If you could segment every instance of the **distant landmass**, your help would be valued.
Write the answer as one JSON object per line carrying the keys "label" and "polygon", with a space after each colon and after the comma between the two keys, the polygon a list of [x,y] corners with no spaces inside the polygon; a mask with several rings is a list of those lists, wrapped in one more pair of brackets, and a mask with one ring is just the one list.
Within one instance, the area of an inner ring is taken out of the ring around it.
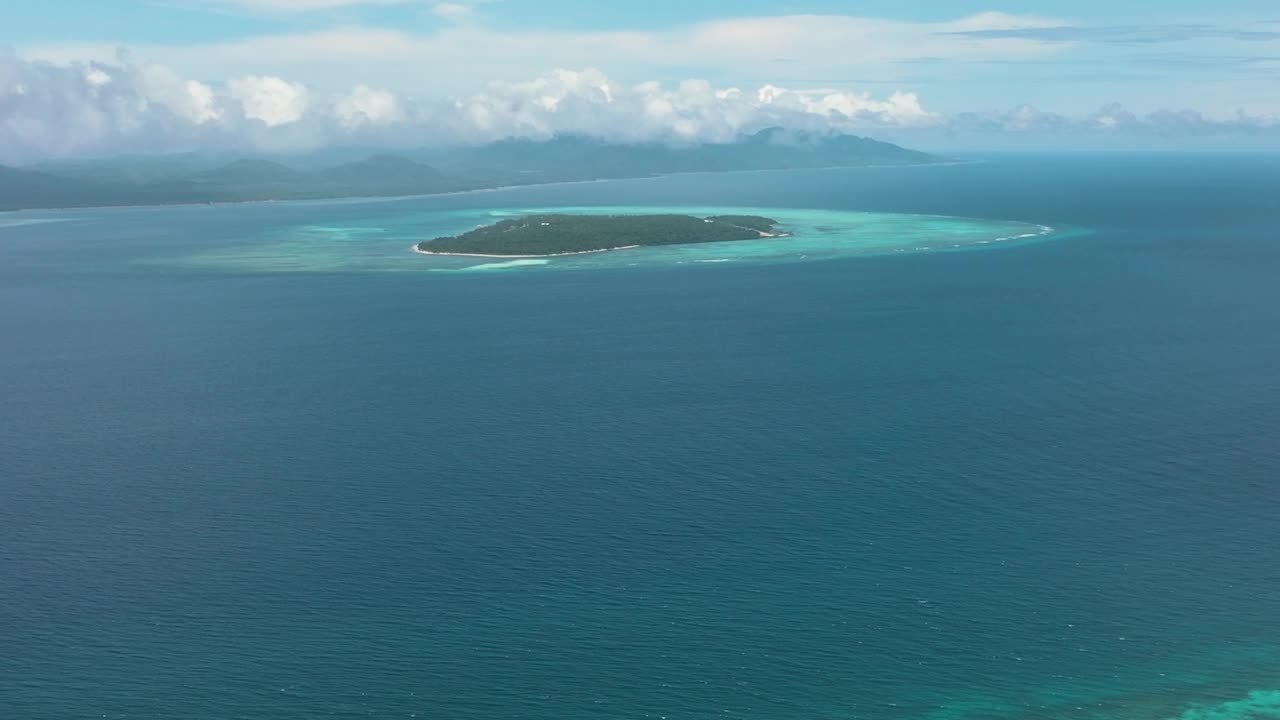
{"label": "distant landmass", "polygon": [[744,215],[723,215],[704,218],[677,214],[645,215],[592,215],[536,214],[525,217],[508,219],[455,236],[443,237],[419,243],[415,249],[423,254],[498,257],[540,257],[589,253],[649,246],[734,241],[787,236],[777,228],[777,221],[767,217]]}
{"label": "distant landmass", "polygon": [[162,156],[127,156],[103,159],[47,162],[24,168],[0,167],[0,210],[125,205],[234,202],[428,194],[557,182],[625,178],[677,173],[931,163],[940,158],[864,137],[794,132],[773,127],[732,143],[675,146],[659,143],[617,144],[582,136],[559,136],[549,140],[509,140],[481,146],[411,151],[396,154],[335,150],[309,156],[266,158],[194,153]]}

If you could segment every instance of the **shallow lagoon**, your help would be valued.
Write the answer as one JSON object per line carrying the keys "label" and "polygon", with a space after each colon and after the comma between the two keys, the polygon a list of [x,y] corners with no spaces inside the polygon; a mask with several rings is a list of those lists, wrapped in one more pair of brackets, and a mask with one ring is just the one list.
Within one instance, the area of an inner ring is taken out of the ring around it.
{"label": "shallow lagoon", "polygon": [[[485,272],[542,269],[610,268],[754,262],[792,262],[887,254],[957,250],[1040,241],[1064,234],[1042,225],[1011,221],[914,214],[757,207],[695,207],[659,206],[545,207],[474,209],[433,212],[395,212],[344,223],[304,224],[275,228],[250,242],[179,258],[180,264],[257,271],[332,271],[336,270]],[[412,245],[426,239],[455,234],[508,217],[537,213],[586,214],[652,214],[673,213],[703,216],[734,213],[763,215],[776,219],[790,237],[742,241],[638,248],[572,256],[503,259],[413,254]]]}

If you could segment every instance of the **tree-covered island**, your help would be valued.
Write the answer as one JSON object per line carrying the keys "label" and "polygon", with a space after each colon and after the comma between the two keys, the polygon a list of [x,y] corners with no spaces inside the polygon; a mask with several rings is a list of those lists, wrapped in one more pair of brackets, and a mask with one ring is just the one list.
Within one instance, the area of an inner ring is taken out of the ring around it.
{"label": "tree-covered island", "polygon": [[536,214],[524,217],[508,219],[455,236],[441,237],[419,243],[415,250],[428,254],[527,257],[563,255],[652,246],[747,240],[788,236],[779,230],[777,221],[766,217],[746,215],[722,215],[706,217],[672,214],[640,215],[598,215]]}

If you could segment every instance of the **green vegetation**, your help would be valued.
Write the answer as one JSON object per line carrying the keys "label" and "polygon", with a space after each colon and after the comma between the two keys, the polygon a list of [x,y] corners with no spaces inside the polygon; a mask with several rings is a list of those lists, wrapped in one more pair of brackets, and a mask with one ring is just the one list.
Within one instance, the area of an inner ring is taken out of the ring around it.
{"label": "green vegetation", "polygon": [[755,230],[762,233],[768,234],[772,234],[777,223],[772,219],[759,216],[741,215],[721,215],[708,218],[713,221]]}
{"label": "green vegetation", "polygon": [[706,218],[683,215],[587,215],[541,214],[514,219],[508,219],[455,236],[443,237],[419,243],[417,247],[421,252],[505,256],[539,256],[589,252],[636,246],[652,246],[745,240],[786,235],[779,231],[775,220],[757,216],[717,216]]}
{"label": "green vegetation", "polygon": [[774,128],[729,143],[673,145],[658,142],[619,144],[582,136],[559,136],[546,140],[513,139],[482,146],[410,150],[394,155],[354,149],[331,150],[311,155],[238,158],[230,155],[190,154],[53,161],[22,169],[0,167],[0,210],[121,205],[146,205],[314,199],[365,196],[403,196],[566,181],[637,177],[684,172],[705,172],[927,163],[939,158],[862,137],[794,132]]}

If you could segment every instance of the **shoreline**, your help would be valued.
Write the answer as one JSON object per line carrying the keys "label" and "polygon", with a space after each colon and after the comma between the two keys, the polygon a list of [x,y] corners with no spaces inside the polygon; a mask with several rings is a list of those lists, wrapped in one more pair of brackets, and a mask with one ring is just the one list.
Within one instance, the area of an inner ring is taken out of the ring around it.
{"label": "shoreline", "polygon": [[[540,259],[602,253],[644,247],[639,244],[572,252],[544,254],[494,254],[478,253],[434,252],[422,250],[416,242],[410,249],[417,254],[430,256],[482,258],[487,259]],[[1043,237],[1057,233],[1058,229],[1049,225],[1034,223],[1022,223],[1036,229],[1036,231],[975,241],[963,244],[953,245],[952,249],[963,249],[978,246],[987,246],[999,243]],[[768,239],[794,237],[792,232],[772,233],[757,230],[761,239]],[[933,217],[946,218],[954,216],[920,214],[919,217]],[[695,262],[724,262],[728,260],[696,260]],[[689,243],[693,244],[717,244],[715,243]]]}
{"label": "shoreline", "polygon": [[648,180],[687,175],[724,175],[731,174],[812,170],[873,169],[911,168],[973,164],[981,163],[983,160],[947,160],[949,161],[890,164],[842,165],[791,168],[764,168],[733,170],[698,170],[615,177],[512,184],[437,192],[396,195],[345,195],[309,198],[274,198],[243,200],[185,200],[168,203],[113,204],[20,208],[3,208],[0,212],[27,213],[90,210],[149,209],[216,207],[229,207],[258,204],[273,204],[292,205],[312,203],[317,204],[337,202],[384,202],[411,199],[462,195],[515,190],[534,187],[563,186],[622,181]]}
{"label": "shoreline", "polygon": [[418,254],[432,256],[459,257],[529,259],[571,256],[640,248],[640,245],[632,245],[573,252],[544,254],[492,254],[470,253],[435,252],[423,250],[415,243],[411,249]]}
{"label": "shoreline", "polygon": [[[494,254],[450,252],[434,252],[421,249],[421,243],[415,243],[411,248],[417,255],[489,258],[531,259],[561,257],[590,254],[632,249],[643,247],[639,244],[561,253],[537,254]],[[772,233],[752,228],[743,228],[739,226],[733,226],[746,230],[753,230],[759,234],[759,239],[770,239],[791,237],[793,233],[785,232],[778,232]],[[613,217],[624,217],[622,216],[609,216]]]}

